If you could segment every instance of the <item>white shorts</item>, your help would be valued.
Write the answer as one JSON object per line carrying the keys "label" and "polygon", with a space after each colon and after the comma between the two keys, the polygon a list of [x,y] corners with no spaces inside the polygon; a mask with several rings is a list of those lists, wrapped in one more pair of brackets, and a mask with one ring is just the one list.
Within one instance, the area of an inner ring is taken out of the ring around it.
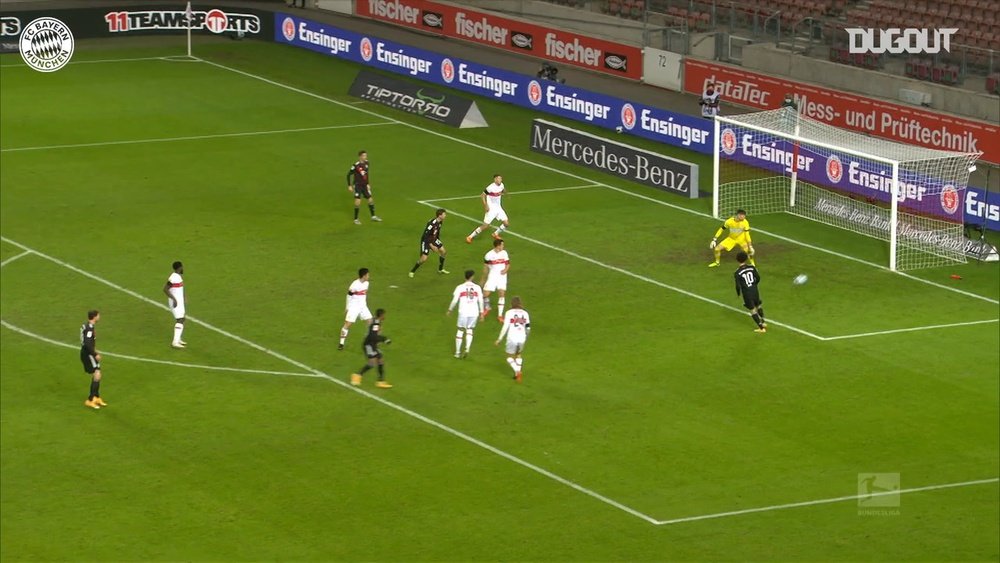
{"label": "white shorts", "polygon": [[522,352],[525,345],[525,341],[515,341],[507,340],[506,345],[506,354],[518,354]]}
{"label": "white shorts", "polygon": [[360,315],[361,320],[367,321],[372,319],[372,315],[367,306],[365,305],[351,306],[347,311],[345,321],[353,323],[357,320]]}
{"label": "white shorts", "polygon": [[[183,301],[178,301],[176,307],[170,307],[172,314],[174,319],[180,319],[185,317],[186,310],[185,309],[185,305]],[[168,308],[170,305],[170,300],[168,300]]]}
{"label": "white shorts", "polygon": [[483,223],[486,224],[490,224],[495,220],[499,220],[503,222],[508,222],[508,217],[504,210],[503,210],[502,206],[496,206],[498,207],[488,208],[487,212],[485,213]]}
{"label": "white shorts", "polygon": [[457,322],[457,327],[461,329],[473,329],[476,325],[478,320],[478,316],[471,316],[467,317],[463,316],[459,316]]}
{"label": "white shorts", "polygon": [[495,275],[493,276],[489,276],[484,285],[483,290],[488,292],[492,292],[497,290],[506,291],[507,285],[507,275]]}

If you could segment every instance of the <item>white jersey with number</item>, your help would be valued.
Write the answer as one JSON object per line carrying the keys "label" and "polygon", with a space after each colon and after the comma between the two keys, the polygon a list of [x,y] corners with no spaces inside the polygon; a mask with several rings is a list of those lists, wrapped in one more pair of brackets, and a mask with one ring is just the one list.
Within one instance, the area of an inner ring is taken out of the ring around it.
{"label": "white jersey with number", "polygon": [[346,303],[347,314],[345,321],[353,323],[359,316],[366,321],[373,318],[367,306],[367,295],[369,282],[358,279],[352,282],[349,288]]}
{"label": "white jersey with number", "polygon": [[462,328],[470,328],[475,326],[477,318],[483,311],[484,307],[483,290],[478,284],[470,281],[461,284],[456,287],[453,293],[453,298],[449,307],[449,311],[458,305],[458,326]]}
{"label": "white jersey with number", "polygon": [[509,266],[509,256],[506,250],[502,250],[498,251],[494,249],[487,252],[484,257],[484,262],[488,267],[488,275],[484,289],[488,291],[502,290],[506,290],[507,282],[507,274],[502,272]]}
{"label": "white jersey with number", "polygon": [[526,341],[530,327],[530,318],[528,313],[523,309],[518,309],[514,308],[507,311],[504,316],[503,323],[503,328],[500,335],[501,339],[506,333],[507,343],[522,344]]}
{"label": "white jersey with number", "polygon": [[707,91],[702,94],[701,101],[701,111],[703,117],[713,117],[719,114],[720,91],[716,90],[711,93]]}
{"label": "white jersey with number", "polygon": [[173,305],[168,299],[168,306],[170,307],[175,319],[184,318],[185,313],[184,285],[182,276],[176,272],[172,272],[168,278],[168,282],[170,285],[170,294],[174,299]]}

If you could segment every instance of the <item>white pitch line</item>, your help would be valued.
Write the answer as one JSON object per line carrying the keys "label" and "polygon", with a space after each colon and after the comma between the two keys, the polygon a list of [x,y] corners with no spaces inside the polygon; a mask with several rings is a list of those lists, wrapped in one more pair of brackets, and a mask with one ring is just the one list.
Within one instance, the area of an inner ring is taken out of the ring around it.
{"label": "white pitch line", "polygon": [[[382,118],[404,126],[475,148],[525,164],[584,181],[631,196],[687,213],[717,221],[712,215],[640,194],[536,162],[492,148],[411,123],[396,120],[373,111],[365,109],[254,74],[207,60],[201,59],[206,64],[276,86],[291,91],[370,115]],[[784,241],[879,269],[889,271],[886,266],[775,234],[755,227],[755,231],[773,236]],[[1000,304],[998,300],[965,291],[901,272],[893,272],[904,277],[942,289],[996,304]]]}
{"label": "white pitch line", "polygon": [[[745,311],[741,309],[697,294],[633,272],[616,266],[611,265],[589,257],[507,229],[504,234],[517,237],[549,249],[578,259],[625,275],[681,294],[719,307],[745,315]],[[766,322],[771,325],[778,326],[821,341],[826,340],[826,338],[798,328],[769,318]],[[468,220],[475,223],[481,222],[477,219],[448,209],[449,214]],[[418,201],[417,203],[433,208],[437,206],[426,201]]]}
{"label": "white pitch line", "polygon": [[970,481],[944,484],[861,495],[855,495],[778,505],[717,513],[657,521],[655,525],[668,525],[703,520],[720,518],[747,514],[834,503],[856,500],[872,497],[907,494],[934,490],[990,484],[1000,482],[1000,478],[993,478]]}
{"label": "white pitch line", "polygon": [[0,268],[4,267],[10,263],[23,257],[31,254],[31,252],[27,250],[15,256],[9,258],[0,263]]}
{"label": "white pitch line", "polygon": [[[565,187],[540,189],[534,190],[527,190],[512,192],[507,192],[505,196],[513,196],[552,192],[587,189],[588,188],[603,187],[597,184],[588,184],[586,185],[571,186]],[[480,199],[481,194],[476,195],[462,196],[428,199],[422,200],[428,202],[435,202],[450,201],[468,199]]]}
{"label": "white pitch line", "polygon": [[987,320],[960,322],[947,324],[931,325],[907,328],[886,330],[864,333],[827,337],[826,340],[839,340],[866,337],[891,334],[920,331],[936,329],[986,324],[1000,322],[1000,319],[989,319]]}
{"label": "white pitch line", "polygon": [[315,127],[230,133],[160,138],[155,138],[128,140],[57,145],[24,147],[17,147],[0,149],[0,153],[34,151],[60,149],[126,145],[170,142],[256,136],[307,132],[390,125],[392,123],[379,122],[373,123],[342,125],[336,125]]}
{"label": "white pitch line", "polygon": [[[85,60],[71,61],[66,64],[70,65],[91,64],[126,62],[144,61],[161,60],[171,60],[171,57],[139,57],[137,58],[105,59],[93,60]],[[26,68],[31,68],[26,64],[20,63],[22,64],[8,64],[0,65],[0,68],[17,68],[21,67]],[[196,61],[192,60],[192,62],[202,62],[200,61]]]}
{"label": "white pitch line", "polygon": [[[477,446],[496,455],[584,494],[592,498],[652,524],[657,523],[656,519],[639,511],[549,471],[451,427],[336,378],[273,350],[191,316],[186,316],[187,320],[297,367],[344,388],[422,422],[435,427],[455,437]],[[16,246],[95,281],[123,292],[142,301],[162,309],[169,309],[165,304],[151,299],[115,283],[0,235],[0,240]]]}
{"label": "white pitch line", "polygon": [[[319,376],[311,373],[293,372],[238,368],[195,364],[141,357],[104,351],[100,351],[100,355],[128,360],[187,368],[256,374],[318,378]],[[10,330],[52,345],[73,349],[78,349],[79,345],[64,343],[31,332],[0,319],[0,325]]]}

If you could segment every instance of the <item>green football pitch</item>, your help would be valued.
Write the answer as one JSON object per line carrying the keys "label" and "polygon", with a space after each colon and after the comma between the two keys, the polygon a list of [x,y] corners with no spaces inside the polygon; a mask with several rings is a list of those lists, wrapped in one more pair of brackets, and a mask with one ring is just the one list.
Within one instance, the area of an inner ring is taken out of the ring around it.
{"label": "green football pitch", "polygon": [[[477,99],[490,128],[456,130],[345,95],[358,67],[292,48],[246,41],[199,46],[196,61],[168,58],[179,50],[140,46],[78,50],[73,63],[55,73],[35,73],[11,55],[0,59],[2,262],[1,427],[3,560],[996,560],[999,556],[1000,271],[994,262],[891,274],[885,244],[793,217],[751,216],[770,331],[758,335],[733,290],[734,257],[711,270],[708,243],[719,222],[709,216],[709,199],[688,201],[527,151],[531,112]],[[444,314],[464,269],[480,270],[490,237],[463,242],[483,212],[477,197],[496,172],[508,186],[510,288],[533,317],[521,384],[515,383],[495,340],[500,330],[495,318],[480,323],[469,358],[453,359],[455,319]],[[370,307],[386,308],[386,376],[395,388],[350,387],[348,376],[362,366],[362,327],[354,326],[344,352],[336,349],[346,290],[360,266],[371,268]],[[79,327],[92,307],[103,312],[98,328],[107,409],[84,408],[88,381],[78,362]],[[188,318],[183,351],[170,348],[173,323],[161,291],[173,260],[184,260]],[[449,210],[442,232],[450,275],[437,275],[434,257],[410,279],[421,231],[438,206]],[[361,148],[369,151],[379,224],[363,206],[356,226],[345,174]],[[700,163],[707,181],[710,159],[658,146],[666,154]]]}

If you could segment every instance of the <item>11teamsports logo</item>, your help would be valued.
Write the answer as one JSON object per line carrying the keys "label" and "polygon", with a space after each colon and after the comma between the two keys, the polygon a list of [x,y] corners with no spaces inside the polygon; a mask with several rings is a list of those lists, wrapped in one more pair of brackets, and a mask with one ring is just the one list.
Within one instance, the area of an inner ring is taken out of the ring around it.
{"label": "11teamsports logo", "polygon": [[825,171],[828,179],[835,184],[839,183],[843,176],[843,167],[842,163],[837,155],[833,154],[828,156],[825,166]]}
{"label": "11teamsports logo", "polygon": [[73,55],[75,42],[73,35],[68,26],[58,19],[47,17],[42,17],[34,20],[25,26],[19,41],[20,54],[27,65],[40,72],[54,72],[67,64]]}
{"label": "11teamsports logo", "polygon": [[626,129],[631,131],[634,127],[636,123],[636,112],[633,105],[630,103],[625,103],[622,107],[620,116],[622,124]]}
{"label": "11teamsports logo", "polygon": [[450,84],[453,82],[455,75],[455,67],[453,61],[449,58],[444,58],[441,62],[440,66],[440,70],[442,78],[445,82]]}
{"label": "11teamsports logo", "polygon": [[729,128],[723,129],[720,134],[720,145],[721,149],[726,155],[731,156],[737,151],[737,141],[735,132]]}
{"label": "11teamsports logo", "polygon": [[960,206],[960,200],[958,192],[954,186],[949,184],[950,185],[944,185],[940,194],[940,202],[943,210],[950,215],[952,215],[956,213]]}
{"label": "11teamsports logo", "polygon": [[282,23],[282,31],[284,38],[288,41],[293,41],[296,35],[296,30],[294,20],[290,17],[286,17]]}

